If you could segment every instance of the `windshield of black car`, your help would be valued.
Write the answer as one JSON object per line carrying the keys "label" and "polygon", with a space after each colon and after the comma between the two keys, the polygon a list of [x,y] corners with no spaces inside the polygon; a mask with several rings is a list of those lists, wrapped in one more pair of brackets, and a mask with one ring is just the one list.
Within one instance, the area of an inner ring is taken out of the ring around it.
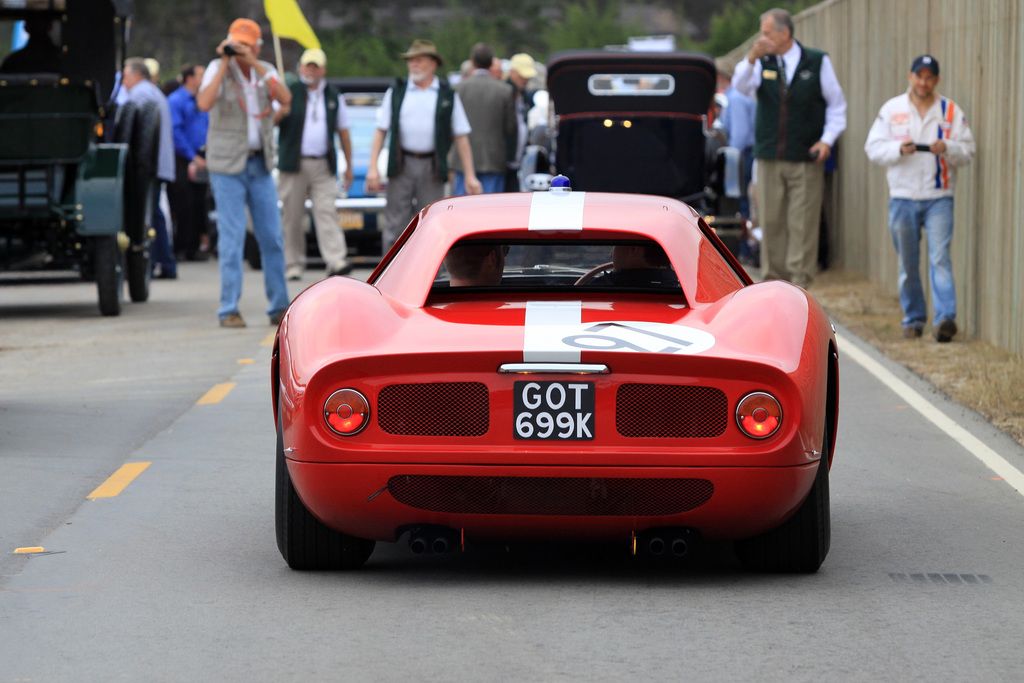
{"label": "windshield of black car", "polygon": [[494,289],[540,291],[568,288],[674,294],[682,294],[678,278],[665,251],[653,240],[615,240],[569,241],[538,240],[504,241],[480,239],[468,239],[456,243],[448,252],[434,279],[433,291],[445,290],[454,293],[458,290],[468,292]]}

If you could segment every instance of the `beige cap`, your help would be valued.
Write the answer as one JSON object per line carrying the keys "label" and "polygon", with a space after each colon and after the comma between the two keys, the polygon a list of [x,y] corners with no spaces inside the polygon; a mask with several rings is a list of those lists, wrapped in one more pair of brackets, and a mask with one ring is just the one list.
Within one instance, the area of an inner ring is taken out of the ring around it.
{"label": "beige cap", "polygon": [[327,61],[326,56],[323,50],[318,48],[309,48],[303,52],[299,61],[299,65],[313,64],[322,68],[326,67]]}
{"label": "beige cap", "polygon": [[529,55],[525,53],[519,53],[512,56],[509,62],[510,70],[516,71],[519,75],[527,79],[532,78],[538,74],[534,59]]}

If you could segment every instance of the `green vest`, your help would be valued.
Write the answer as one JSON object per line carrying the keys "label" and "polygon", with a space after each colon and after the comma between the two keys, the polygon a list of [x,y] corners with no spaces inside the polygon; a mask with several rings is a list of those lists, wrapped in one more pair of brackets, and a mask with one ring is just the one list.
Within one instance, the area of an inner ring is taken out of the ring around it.
{"label": "green vest", "polygon": [[[440,88],[435,113],[434,137],[435,141],[434,162],[438,177],[445,182],[448,178],[448,168],[447,157],[452,141],[452,130],[451,121],[454,110],[455,92],[444,79],[439,79]],[[399,125],[400,112],[407,86],[406,79],[397,79],[392,89],[390,138],[388,168],[387,174],[389,178],[397,176],[402,170],[402,157],[400,144]]]}
{"label": "green vest", "polygon": [[[305,84],[299,81],[288,83],[292,94],[291,112],[279,123],[279,148],[278,169],[283,172],[298,173],[301,153],[301,144],[305,119],[305,108],[308,92]],[[332,174],[337,174],[337,159],[334,141],[335,130],[338,114],[338,90],[328,83],[324,90],[324,105],[326,105],[326,114],[323,119],[327,132],[328,147],[327,160]]]}
{"label": "green vest", "polygon": [[761,58],[762,70],[762,81],[757,93],[754,154],[756,158],[796,161],[810,161],[809,148],[820,139],[824,128],[826,104],[821,89],[820,77],[821,67],[825,52],[801,46],[801,57],[794,76],[788,87],[780,71],[781,57],[767,55]]}

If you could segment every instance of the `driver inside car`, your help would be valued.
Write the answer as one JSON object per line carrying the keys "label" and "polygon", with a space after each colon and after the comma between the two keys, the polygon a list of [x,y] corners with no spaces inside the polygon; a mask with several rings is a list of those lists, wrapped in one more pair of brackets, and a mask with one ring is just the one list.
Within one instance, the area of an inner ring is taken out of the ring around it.
{"label": "driver inside car", "polygon": [[659,245],[651,243],[642,245],[632,244],[622,244],[614,246],[611,253],[612,269],[595,277],[586,284],[594,286],[630,288],[634,287],[651,288],[679,288],[679,283],[668,257]]}
{"label": "driver inside car", "polygon": [[494,286],[501,283],[506,256],[510,247],[506,245],[482,244],[469,244],[467,245],[458,245],[450,249],[444,260],[444,264],[449,274],[449,285],[453,287],[478,286]]}

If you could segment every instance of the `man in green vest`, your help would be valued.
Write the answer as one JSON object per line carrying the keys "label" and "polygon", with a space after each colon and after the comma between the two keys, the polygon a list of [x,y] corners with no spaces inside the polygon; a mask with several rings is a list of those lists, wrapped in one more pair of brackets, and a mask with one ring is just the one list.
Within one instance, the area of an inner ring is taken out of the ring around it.
{"label": "man in green vest", "polygon": [[811,284],[816,273],[821,209],[824,190],[824,166],[839,135],[846,128],[846,102],[828,55],[822,51],[804,47],[793,38],[794,26],[790,12],[773,8],[761,16],[761,33],[745,58],[735,68],[732,84],[740,93],[757,98],[754,155],[757,161],[757,191],[758,211],[763,232],[762,257],[762,275],[764,279],[786,279],[804,288]]}
{"label": "man in green vest", "polygon": [[336,88],[326,83],[326,55],[320,48],[304,50],[299,63],[301,80],[289,83],[292,99],[290,112],[279,121],[278,191],[283,205],[282,222],[287,279],[300,280],[306,264],[306,239],[304,227],[305,201],[308,196],[312,204],[312,217],[320,253],[325,263],[327,276],[348,274],[352,268],[347,259],[347,246],[344,233],[339,224],[335,201],[338,192],[335,130],[346,160],[343,186],[348,187],[353,180],[351,139],[345,103]]}
{"label": "man in green vest", "polygon": [[378,112],[365,183],[367,192],[379,191],[381,184],[377,163],[387,135],[391,131],[388,155],[385,224],[382,233],[382,251],[386,254],[408,224],[421,209],[444,196],[444,184],[448,179],[447,153],[453,144],[461,162],[467,194],[481,194],[482,186],[475,173],[468,135],[472,130],[461,101],[456,92],[442,79],[436,76],[436,70],[444,62],[431,41],[415,40],[409,50],[400,56],[407,61],[409,79],[400,79],[386,92]]}

